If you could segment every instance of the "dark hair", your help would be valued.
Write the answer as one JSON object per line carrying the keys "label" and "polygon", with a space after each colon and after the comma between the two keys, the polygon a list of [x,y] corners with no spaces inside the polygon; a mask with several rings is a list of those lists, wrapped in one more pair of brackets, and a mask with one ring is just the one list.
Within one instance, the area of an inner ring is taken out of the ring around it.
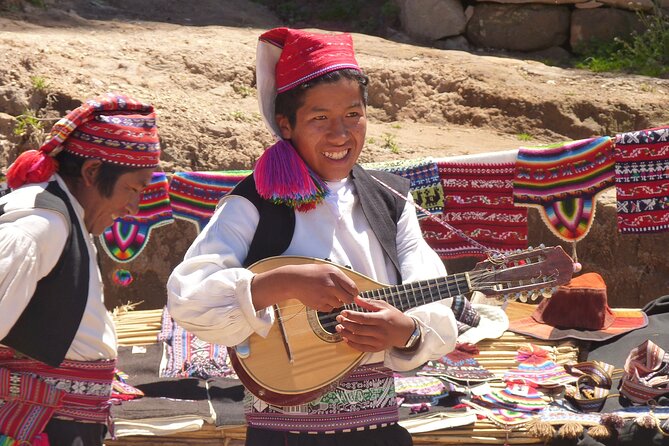
{"label": "dark hair", "polygon": [[277,95],[275,105],[275,114],[283,115],[287,117],[291,125],[294,126],[296,121],[296,115],[297,111],[304,103],[303,99],[307,90],[322,83],[334,83],[344,78],[358,82],[363,103],[366,107],[368,99],[368,86],[369,78],[362,72],[355,69],[342,69],[340,70],[332,71],[312,80],[306,82],[292,89]]}
{"label": "dark hair", "polygon": [[[115,185],[119,177],[124,174],[139,169],[134,167],[117,165],[103,161],[99,171],[95,186],[103,197],[111,197]],[[54,157],[59,163],[58,173],[62,176],[73,178],[81,178],[81,170],[83,165],[87,158],[81,157],[63,150]]]}

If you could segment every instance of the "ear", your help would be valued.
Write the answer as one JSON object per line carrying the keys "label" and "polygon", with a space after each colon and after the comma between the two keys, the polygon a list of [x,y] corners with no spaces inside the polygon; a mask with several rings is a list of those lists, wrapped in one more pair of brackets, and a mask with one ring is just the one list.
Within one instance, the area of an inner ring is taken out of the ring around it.
{"label": "ear", "polygon": [[289,120],[287,116],[281,114],[277,114],[275,118],[278,126],[281,132],[281,136],[283,139],[290,140],[292,137],[293,130]]}
{"label": "ear", "polygon": [[90,187],[96,184],[100,169],[102,165],[102,161],[98,159],[86,159],[81,168],[81,172],[82,180],[85,186]]}

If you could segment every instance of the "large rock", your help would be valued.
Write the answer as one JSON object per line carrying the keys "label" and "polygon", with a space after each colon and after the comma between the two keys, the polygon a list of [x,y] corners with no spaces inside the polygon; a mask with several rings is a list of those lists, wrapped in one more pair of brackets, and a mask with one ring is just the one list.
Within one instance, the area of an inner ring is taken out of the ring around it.
{"label": "large rock", "polygon": [[534,51],[562,45],[568,40],[569,33],[570,12],[568,6],[557,6],[533,4],[529,5],[514,5],[487,3],[478,3],[474,9],[474,13],[468,24],[466,33],[468,40],[478,47],[504,49],[515,51]]}
{"label": "large rock", "polygon": [[401,11],[400,18],[404,31],[409,35],[419,40],[430,41],[441,39],[446,37],[455,36],[463,33],[465,29],[467,21],[465,17],[463,6],[459,0],[399,0]]}
{"label": "large rock", "polygon": [[576,53],[582,53],[586,52],[589,45],[599,42],[609,42],[618,37],[627,37],[634,31],[641,32],[644,28],[643,24],[636,13],[613,8],[598,8],[594,9],[577,9],[573,11],[571,21],[570,42],[572,50]]}
{"label": "large rock", "polygon": [[[635,11],[649,11],[653,10],[655,6],[653,0],[600,0],[602,3],[618,8],[630,10]],[[659,6],[664,8],[669,7],[669,0],[659,0],[658,5]]]}

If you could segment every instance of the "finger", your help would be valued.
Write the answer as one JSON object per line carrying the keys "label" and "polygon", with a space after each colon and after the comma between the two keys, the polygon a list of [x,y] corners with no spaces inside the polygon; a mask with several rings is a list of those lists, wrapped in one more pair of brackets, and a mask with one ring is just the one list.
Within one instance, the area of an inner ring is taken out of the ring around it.
{"label": "finger", "polygon": [[351,303],[354,301],[354,297],[358,295],[359,291],[357,286],[355,282],[345,274],[337,269],[337,272],[333,275],[332,279],[337,285],[340,292],[337,296],[341,302],[346,303]]}
{"label": "finger", "polygon": [[354,301],[357,305],[363,309],[371,312],[375,312],[388,307],[391,305],[382,300],[378,299],[373,299],[365,298],[357,295]]}
{"label": "finger", "polygon": [[347,334],[342,336],[345,342],[351,347],[357,350],[365,352],[376,352],[384,350],[383,344],[377,338],[370,336],[362,336],[357,334],[351,335],[352,334]]}

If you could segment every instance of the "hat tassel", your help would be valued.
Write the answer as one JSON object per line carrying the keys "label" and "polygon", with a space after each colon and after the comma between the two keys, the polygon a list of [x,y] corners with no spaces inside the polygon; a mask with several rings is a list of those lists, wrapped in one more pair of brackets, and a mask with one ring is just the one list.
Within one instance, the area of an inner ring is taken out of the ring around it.
{"label": "hat tassel", "polygon": [[289,141],[281,140],[265,150],[256,163],[254,170],[254,177],[257,191],[261,197],[277,204],[283,204],[303,212],[313,209],[328,193],[327,185],[307,166]]}
{"label": "hat tassel", "polygon": [[9,168],[6,175],[8,185],[11,189],[15,189],[27,183],[39,183],[47,181],[58,169],[58,162],[52,157],[43,151],[33,150],[29,150],[20,154],[19,156]]}

